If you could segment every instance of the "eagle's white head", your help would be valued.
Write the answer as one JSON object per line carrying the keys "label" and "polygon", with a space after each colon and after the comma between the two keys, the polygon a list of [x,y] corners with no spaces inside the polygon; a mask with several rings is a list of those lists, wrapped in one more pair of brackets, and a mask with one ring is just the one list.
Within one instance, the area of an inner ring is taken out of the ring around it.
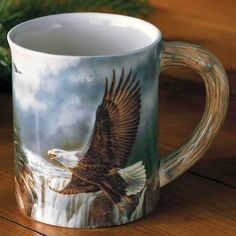
{"label": "eagle's white head", "polygon": [[62,164],[63,165],[67,168],[72,168],[76,167],[79,161],[82,157],[81,153],[78,151],[66,151],[59,149],[50,149],[52,150],[48,150],[48,156],[49,156],[51,160],[55,160]]}

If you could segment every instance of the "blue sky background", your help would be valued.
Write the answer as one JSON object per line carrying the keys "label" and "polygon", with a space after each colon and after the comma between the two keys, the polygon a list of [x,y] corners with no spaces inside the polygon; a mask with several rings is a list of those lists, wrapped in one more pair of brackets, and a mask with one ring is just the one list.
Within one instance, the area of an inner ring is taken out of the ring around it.
{"label": "blue sky background", "polygon": [[134,155],[144,155],[145,150],[138,150],[141,142],[145,143],[147,151],[150,145],[155,145],[156,137],[157,87],[158,83],[157,74],[158,70],[157,65],[158,56],[155,50],[146,51],[135,55],[119,57],[105,58],[76,59],[50,58],[37,58],[33,56],[27,60],[23,59],[19,56],[12,57],[14,62],[22,73],[13,75],[14,84],[13,88],[16,113],[22,141],[23,145],[28,149],[46,158],[47,150],[53,148],[61,148],[67,150],[74,150],[80,148],[85,148],[92,131],[95,120],[95,114],[97,107],[100,103],[104,92],[105,78],[107,77],[111,81],[113,67],[115,70],[118,79],[124,66],[125,70],[125,75],[127,75],[130,69],[137,73],[137,78],[141,83],[142,102],[141,107],[141,117],[139,126],[137,143],[134,148]]}

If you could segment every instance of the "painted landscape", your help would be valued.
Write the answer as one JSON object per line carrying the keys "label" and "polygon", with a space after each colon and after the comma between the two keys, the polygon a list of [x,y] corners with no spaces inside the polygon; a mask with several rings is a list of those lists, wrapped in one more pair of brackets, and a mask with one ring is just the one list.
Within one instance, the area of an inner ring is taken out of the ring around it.
{"label": "painted landscape", "polygon": [[[132,61],[129,57],[125,58],[128,68],[119,66],[120,60],[98,62],[93,59],[86,61],[70,61],[66,64],[61,61],[49,66],[42,62],[37,64],[38,69],[33,80],[18,59],[16,63],[22,73],[13,75],[14,127],[14,132],[16,164],[16,197],[21,210],[27,215],[39,221],[49,224],[67,227],[98,227],[124,224],[140,218],[154,209],[158,200],[158,188],[159,182],[156,127],[157,123],[157,81],[153,80],[157,72],[152,59],[153,53],[137,57],[137,61]],[[92,63],[95,69],[90,71]]]}

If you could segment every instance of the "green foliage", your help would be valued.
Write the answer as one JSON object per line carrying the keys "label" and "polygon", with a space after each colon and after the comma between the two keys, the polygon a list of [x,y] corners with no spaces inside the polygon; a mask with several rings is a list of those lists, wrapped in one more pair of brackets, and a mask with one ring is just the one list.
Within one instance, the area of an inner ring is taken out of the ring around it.
{"label": "green foliage", "polygon": [[0,3],[0,86],[10,86],[10,81],[11,65],[10,54],[8,44],[6,38],[7,33],[11,28],[17,24],[30,19],[41,16],[46,15],[59,13],[83,11],[111,12],[115,13],[124,14],[145,18],[152,9],[152,7],[147,0],[85,0],[18,0],[1,0]]}

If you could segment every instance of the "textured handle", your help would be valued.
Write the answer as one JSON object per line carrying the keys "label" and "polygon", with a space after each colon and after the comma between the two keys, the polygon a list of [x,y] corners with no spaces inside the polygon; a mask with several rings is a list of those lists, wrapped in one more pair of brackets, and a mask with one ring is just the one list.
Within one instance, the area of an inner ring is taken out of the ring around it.
{"label": "textured handle", "polygon": [[176,178],[182,174],[198,161],[201,156],[206,152],[219,130],[226,115],[228,103],[228,95],[229,93],[227,77],[224,69],[218,59],[208,51],[196,45],[179,42],[165,42],[161,54],[161,71],[171,66],[183,66],[191,68],[200,74],[204,81],[206,89],[206,104],[204,114],[200,122],[188,142],[184,144],[177,150],[166,157],[161,157],[160,178],[160,185],[163,186]]}

